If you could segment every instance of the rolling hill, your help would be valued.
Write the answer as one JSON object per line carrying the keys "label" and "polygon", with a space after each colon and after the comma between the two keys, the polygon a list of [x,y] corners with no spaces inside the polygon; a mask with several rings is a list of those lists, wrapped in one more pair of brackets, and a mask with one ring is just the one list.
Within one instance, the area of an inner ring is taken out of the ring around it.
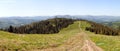
{"label": "rolling hill", "polygon": [[[0,20],[0,28],[8,28],[10,25],[15,26],[19,26],[29,24],[33,22],[41,21],[44,20],[57,17],[60,18],[66,18],[79,19],[83,19],[93,21],[99,23],[107,25],[104,23],[114,22],[118,21],[117,22],[119,21],[120,23],[119,19],[120,20],[119,16],[99,16],[85,15],[57,15],[55,16],[32,16],[22,17],[18,16],[6,17],[1,17]],[[117,24],[117,26],[118,26],[118,25]]]}
{"label": "rolling hill", "polygon": [[[3,51],[46,51],[44,50],[49,51],[57,51],[55,50],[60,51],[62,50],[63,51],[69,50],[67,51],[73,50],[78,51],[82,50],[84,51],[85,49],[89,50],[93,50],[97,49],[97,51],[103,51],[101,50],[110,51],[120,51],[120,43],[119,45],[120,41],[119,43],[120,39],[120,36],[114,36],[102,35],[93,33],[85,30],[87,28],[85,27],[90,27],[91,25],[91,24],[85,21],[75,21],[74,23],[65,28],[61,29],[59,33],[51,34],[19,34],[11,33],[3,31],[0,31],[0,50]],[[88,48],[84,48],[84,45],[85,47],[87,43],[88,47],[87,45]],[[95,45],[94,43],[95,41]],[[99,48],[100,46],[100,50]]]}

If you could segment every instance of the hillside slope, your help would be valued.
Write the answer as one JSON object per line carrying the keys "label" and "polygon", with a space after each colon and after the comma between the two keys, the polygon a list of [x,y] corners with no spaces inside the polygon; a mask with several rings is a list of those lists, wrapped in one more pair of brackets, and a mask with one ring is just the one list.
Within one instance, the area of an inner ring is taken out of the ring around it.
{"label": "hillside slope", "polygon": [[[97,35],[93,33],[86,31],[85,32],[85,28],[90,26],[90,24],[84,21],[75,21],[77,22],[73,22],[75,23],[70,25],[66,28],[62,29],[59,33],[53,34],[17,34],[6,32],[0,31],[0,51],[19,51],[17,50],[22,51],[38,51],[42,50],[40,51],[44,50],[43,51],[47,50],[51,51],[50,50],[52,51],[53,50],[57,51],[55,50],[60,51],[62,50],[67,51],[65,50],[72,51],[78,51],[83,50],[81,51],[88,50],[88,51],[93,50],[100,49],[99,51],[105,50],[106,51],[120,51],[120,43],[119,45],[120,38],[119,38],[120,36],[111,36],[101,35]],[[87,48],[83,46],[87,46],[89,48]],[[95,44],[92,42],[93,41],[97,44]],[[99,46],[102,48],[97,47]],[[114,41],[111,41],[112,40]],[[112,48],[113,47],[115,48]]]}
{"label": "hillside slope", "polygon": [[28,50],[37,49],[42,49],[50,47],[55,47],[59,46],[65,42],[65,41],[79,32],[78,26],[78,22],[75,22],[75,23],[71,25],[66,28],[62,29],[59,33],[55,34],[17,34],[6,32],[0,31],[0,48],[1,50],[5,50],[8,51],[6,50],[13,51],[20,50],[20,51],[24,50],[24,51]]}

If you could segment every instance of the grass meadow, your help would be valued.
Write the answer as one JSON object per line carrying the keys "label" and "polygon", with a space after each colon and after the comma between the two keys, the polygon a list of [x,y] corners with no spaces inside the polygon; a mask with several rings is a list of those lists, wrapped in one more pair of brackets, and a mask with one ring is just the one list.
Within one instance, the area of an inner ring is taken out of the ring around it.
{"label": "grass meadow", "polygon": [[[79,33],[80,33],[80,29],[81,27],[84,32],[85,27],[87,27],[91,25],[86,22],[82,21],[77,21],[75,22],[73,23],[75,24],[70,25],[66,28],[62,29],[59,33],[55,34],[17,34],[1,31],[0,32],[0,50],[9,51],[22,51],[38,49],[43,49],[51,47],[57,47],[61,45],[70,38],[75,35]],[[96,45],[100,47],[106,51],[120,51],[120,36],[112,36],[102,35],[96,34],[86,31],[85,31],[92,41],[96,43]]]}

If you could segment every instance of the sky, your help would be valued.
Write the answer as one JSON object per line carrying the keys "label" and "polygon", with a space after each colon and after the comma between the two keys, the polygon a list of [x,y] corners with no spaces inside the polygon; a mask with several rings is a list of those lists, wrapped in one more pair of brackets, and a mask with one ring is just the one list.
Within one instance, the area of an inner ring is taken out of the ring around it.
{"label": "sky", "polygon": [[103,15],[116,16],[120,16],[120,0],[0,0],[0,17],[7,16],[46,16],[61,15]]}

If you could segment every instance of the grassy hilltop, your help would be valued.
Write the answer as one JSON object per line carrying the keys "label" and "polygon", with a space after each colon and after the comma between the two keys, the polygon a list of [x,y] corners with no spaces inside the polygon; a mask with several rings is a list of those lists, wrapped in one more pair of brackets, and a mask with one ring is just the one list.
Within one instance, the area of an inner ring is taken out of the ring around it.
{"label": "grassy hilltop", "polygon": [[105,50],[106,51],[120,51],[120,43],[119,45],[120,41],[120,36],[112,36],[102,35],[96,34],[86,31],[85,30],[85,28],[90,26],[90,24],[84,21],[77,21],[75,22],[67,27],[67,28],[62,29],[59,33],[53,34],[18,34],[12,33],[1,31],[0,32],[0,50],[11,51],[16,51],[20,50],[18,51],[34,50],[34,49],[37,50],[35,49],[41,50],[39,49],[44,49],[52,47],[52,48],[61,46],[63,43],[67,41],[67,40],[75,35],[76,35],[81,32],[80,29],[81,27],[82,29],[82,30],[87,33],[87,34],[90,38],[91,40],[95,42],[97,46],[99,46]]}

